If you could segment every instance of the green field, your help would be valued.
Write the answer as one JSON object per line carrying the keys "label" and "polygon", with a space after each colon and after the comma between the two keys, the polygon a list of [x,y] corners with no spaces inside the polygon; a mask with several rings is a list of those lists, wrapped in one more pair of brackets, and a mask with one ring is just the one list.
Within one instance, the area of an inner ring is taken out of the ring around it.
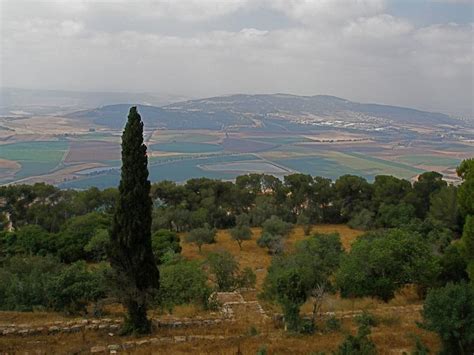
{"label": "green field", "polygon": [[280,145],[294,144],[295,143],[310,142],[311,140],[301,136],[288,136],[286,137],[248,137],[247,139],[266,143],[270,143]]}
{"label": "green field", "polygon": [[441,166],[458,166],[461,161],[460,159],[445,157],[430,155],[405,155],[407,156],[402,156],[396,159],[404,163],[415,165]]}
{"label": "green field", "polygon": [[[394,156],[387,160],[380,154],[384,147],[375,145],[358,145],[353,148],[349,145],[336,145],[317,143],[309,144],[309,139],[294,133],[285,136],[281,134],[275,136],[256,133],[247,136],[230,134],[227,144],[233,144],[234,150],[224,150],[226,139],[222,145],[216,143],[227,135],[222,132],[216,134],[204,132],[176,131],[158,131],[152,136],[148,147],[151,152],[161,151],[174,154],[149,157],[150,178],[152,182],[166,179],[181,182],[191,178],[205,177],[219,179],[232,179],[239,175],[250,173],[262,173],[273,174],[280,177],[293,171],[335,179],[344,174],[354,174],[371,180],[377,175],[392,175],[400,178],[411,179],[424,171],[416,166],[425,165],[453,168],[460,164],[460,160],[436,154],[429,150],[413,155]],[[0,167],[0,184],[29,177],[47,174],[59,167],[63,157],[70,147],[67,139],[80,140],[106,141],[120,139],[108,132],[91,132],[78,137],[66,137],[59,141],[35,141],[0,145],[0,158],[18,162],[21,168],[12,179],[11,168]],[[96,160],[100,164],[117,168],[111,171],[104,172],[91,170],[86,174],[76,173],[67,177],[71,180],[60,184],[61,187],[83,188],[93,186],[103,188],[117,185],[120,177],[119,168],[122,163],[118,160]],[[255,153],[239,152],[239,148],[249,148],[250,143],[274,143],[273,148]]]}
{"label": "green field", "polygon": [[370,178],[370,174],[361,174],[361,172],[343,165],[336,161],[335,160],[316,156],[308,156],[308,157],[277,159],[273,159],[272,161],[302,173],[334,179],[345,174],[352,174],[361,175],[367,178]]}
{"label": "green field", "polygon": [[168,143],[176,141],[178,142],[201,143],[211,142],[215,142],[219,140],[219,136],[210,134],[200,133],[182,133],[180,132],[173,131],[169,132],[160,132],[160,134],[153,136],[153,140],[159,143]]}
{"label": "green field", "polygon": [[31,176],[41,175],[49,172],[55,168],[60,163],[62,158],[68,149],[70,144],[66,141],[35,141],[33,142],[27,142],[15,143],[4,145],[0,145],[0,158],[16,161],[21,165],[21,169],[16,173],[15,178],[19,179]]}
{"label": "green field", "polygon": [[153,151],[171,152],[182,153],[206,153],[217,152],[222,151],[222,146],[215,144],[201,143],[191,142],[172,142],[168,143],[159,143],[151,145],[150,148]]}
{"label": "green field", "polygon": [[[209,165],[227,162],[239,162],[257,159],[254,155],[248,154],[243,155],[223,155],[200,158],[177,159],[166,162],[162,162],[153,161],[149,166],[149,177],[151,181],[172,180],[172,181],[183,182],[189,179],[204,177],[214,179],[233,179],[242,173],[238,172],[209,171],[201,169],[198,165]],[[117,186],[119,182],[120,176],[119,169],[111,173],[91,176],[86,178],[69,181],[58,185],[63,188],[86,188],[91,186],[95,186],[100,188],[104,188],[112,186]]]}

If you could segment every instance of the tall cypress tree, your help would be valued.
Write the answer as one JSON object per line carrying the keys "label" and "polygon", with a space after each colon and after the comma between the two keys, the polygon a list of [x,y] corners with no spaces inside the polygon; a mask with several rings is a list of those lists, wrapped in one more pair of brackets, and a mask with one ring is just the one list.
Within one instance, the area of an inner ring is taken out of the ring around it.
{"label": "tall cypress tree", "polygon": [[151,332],[151,325],[147,317],[147,297],[151,290],[159,288],[159,272],[155,263],[152,251],[151,244],[152,202],[150,195],[150,183],[148,179],[147,157],[146,153],[147,149],[143,141],[143,122],[135,107],[131,107],[122,137],[122,158],[121,179],[119,187],[119,199],[116,207],[111,230],[111,246],[109,252],[109,256],[121,300],[127,312],[123,333],[133,333],[142,334]]}

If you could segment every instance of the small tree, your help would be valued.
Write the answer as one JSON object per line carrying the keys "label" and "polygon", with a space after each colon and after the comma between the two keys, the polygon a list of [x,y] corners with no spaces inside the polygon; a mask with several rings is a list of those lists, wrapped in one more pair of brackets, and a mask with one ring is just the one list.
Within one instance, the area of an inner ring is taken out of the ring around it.
{"label": "small tree", "polygon": [[266,247],[271,254],[279,254],[283,252],[284,247],[284,243],[283,239],[291,232],[292,226],[291,224],[283,221],[279,218],[275,216],[273,216],[264,222],[262,226],[262,233],[261,237],[257,240],[257,244],[261,247]]}
{"label": "small tree", "polygon": [[202,246],[205,244],[210,244],[215,243],[216,230],[210,228],[206,225],[205,227],[197,228],[190,231],[186,238],[186,242],[195,244],[198,246],[199,252],[200,254],[202,251]]}
{"label": "small tree", "polygon": [[279,235],[283,237],[284,237],[288,236],[292,229],[292,224],[290,223],[285,222],[276,216],[272,216],[271,218],[265,221],[262,225],[263,234],[264,233],[268,233],[272,235]]}
{"label": "small tree", "polygon": [[429,291],[425,300],[422,313],[424,322],[419,326],[437,333],[443,342],[443,354],[471,354],[474,350],[474,290],[469,284],[465,283],[453,284],[449,283],[445,287]]}
{"label": "small tree", "polygon": [[300,321],[299,310],[302,304],[306,301],[308,289],[301,277],[301,276],[297,269],[292,268],[280,273],[276,278],[276,299],[281,305],[283,309],[285,320],[287,330],[294,331],[299,331]]}
{"label": "small tree", "polygon": [[51,304],[53,309],[59,311],[64,311],[69,314],[77,314],[81,312],[85,312],[88,304],[105,296],[104,277],[104,272],[89,270],[85,261],[78,261],[62,269],[57,276],[53,277],[48,289]]}
{"label": "small tree", "polygon": [[304,234],[306,236],[310,235],[312,226],[311,227],[310,218],[304,213],[303,213],[299,215],[297,219],[297,224],[303,227]]}
{"label": "small tree", "polygon": [[214,280],[218,291],[232,291],[240,287],[254,287],[256,279],[254,272],[249,268],[245,268],[242,273],[240,271],[239,264],[232,255],[227,251],[219,251],[208,255],[207,261],[210,269],[210,273],[214,276]]}
{"label": "small tree", "polygon": [[339,235],[334,234],[316,235],[297,244],[294,253],[274,257],[268,271],[264,284],[263,297],[272,301],[277,301],[282,307],[284,314],[287,329],[294,331],[300,330],[300,324],[299,309],[309,296],[313,297],[314,315],[318,312],[320,302],[330,288],[330,277],[339,264],[339,261],[342,251]]}
{"label": "small tree", "polygon": [[241,251],[243,242],[247,240],[251,240],[252,236],[252,231],[249,226],[243,225],[241,226],[237,226],[234,228],[230,230],[230,232],[232,239],[236,241],[238,244]]}

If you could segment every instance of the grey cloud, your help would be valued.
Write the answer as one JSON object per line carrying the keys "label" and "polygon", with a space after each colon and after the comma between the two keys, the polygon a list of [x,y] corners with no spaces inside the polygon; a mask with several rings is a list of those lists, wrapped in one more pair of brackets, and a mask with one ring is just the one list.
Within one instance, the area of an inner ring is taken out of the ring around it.
{"label": "grey cloud", "polygon": [[[299,94],[327,93],[358,100],[415,106],[426,109],[472,114],[473,55],[472,50],[473,25],[441,24],[424,28],[386,13],[385,1],[379,0],[355,0],[348,4],[347,0],[259,0],[205,1],[201,0],[163,1],[138,1],[133,3],[123,0],[110,2],[74,1],[57,0],[53,2],[36,2],[29,7],[10,0],[2,3],[1,68],[3,86],[89,90],[150,91],[203,97],[238,92],[287,92]],[[234,24],[231,31],[220,22],[242,12],[262,14],[262,9],[278,12],[290,20],[283,26],[276,23],[268,28]]]}

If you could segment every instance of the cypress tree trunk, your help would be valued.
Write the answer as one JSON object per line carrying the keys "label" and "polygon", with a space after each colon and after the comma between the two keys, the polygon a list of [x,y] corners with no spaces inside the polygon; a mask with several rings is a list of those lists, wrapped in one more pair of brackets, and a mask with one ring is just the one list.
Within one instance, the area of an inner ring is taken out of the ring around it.
{"label": "cypress tree trunk", "polygon": [[121,179],[119,187],[119,198],[116,207],[111,230],[111,246],[109,252],[110,263],[113,269],[118,292],[123,304],[127,311],[123,333],[133,333],[142,334],[151,332],[151,326],[146,314],[147,308],[147,297],[152,290],[159,288],[159,272],[155,263],[151,247],[152,201],[150,195],[150,184],[148,177],[146,147],[143,141],[143,124],[135,106],[131,107],[128,118],[122,137],[122,160]]}

